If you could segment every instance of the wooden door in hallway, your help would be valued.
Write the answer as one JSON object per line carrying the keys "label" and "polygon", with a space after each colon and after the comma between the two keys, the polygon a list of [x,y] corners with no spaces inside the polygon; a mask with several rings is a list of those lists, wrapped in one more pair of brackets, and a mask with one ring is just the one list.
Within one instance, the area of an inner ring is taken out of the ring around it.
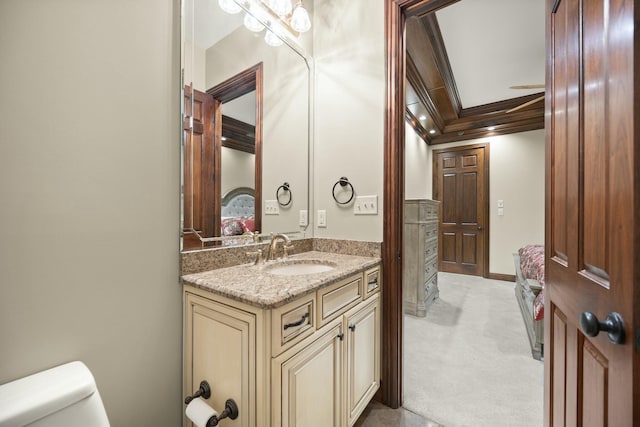
{"label": "wooden door in hallway", "polygon": [[439,240],[439,271],[484,276],[488,275],[488,203],[488,145],[475,145],[442,150],[433,150],[433,198],[441,202],[441,210]]}
{"label": "wooden door in hallway", "polygon": [[219,110],[220,103],[207,94],[194,89],[189,86],[184,87],[184,106],[185,116],[183,122],[184,143],[183,176],[183,249],[192,249],[201,248],[202,244],[195,233],[205,237],[213,236],[215,230],[219,228],[219,222],[214,215],[215,210],[220,198],[214,187],[214,130],[213,117]]}
{"label": "wooden door in hallway", "polygon": [[546,126],[547,131],[546,186],[545,385],[545,426],[640,426],[640,367],[638,323],[640,313],[638,309],[640,276],[640,160],[639,131],[634,123],[640,123],[637,36],[637,2],[633,0],[546,0],[547,49]]}

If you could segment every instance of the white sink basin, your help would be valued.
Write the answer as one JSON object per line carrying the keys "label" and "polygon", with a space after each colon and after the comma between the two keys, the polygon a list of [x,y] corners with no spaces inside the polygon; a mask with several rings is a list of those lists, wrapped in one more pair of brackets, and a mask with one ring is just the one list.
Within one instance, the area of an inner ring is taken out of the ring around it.
{"label": "white sink basin", "polygon": [[268,267],[264,272],[275,275],[284,275],[289,276],[321,273],[333,270],[335,266],[326,262],[310,261],[301,261],[281,263]]}

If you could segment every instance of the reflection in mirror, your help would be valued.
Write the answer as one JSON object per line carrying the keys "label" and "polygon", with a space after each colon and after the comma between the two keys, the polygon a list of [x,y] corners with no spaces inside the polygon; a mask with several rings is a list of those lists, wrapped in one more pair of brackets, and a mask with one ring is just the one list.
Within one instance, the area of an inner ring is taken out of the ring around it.
{"label": "reflection in mirror", "polygon": [[[254,236],[240,236],[259,231],[263,235],[274,233],[304,233],[306,227],[298,226],[299,210],[309,210],[309,162],[310,72],[304,48],[311,45],[310,33],[304,35],[295,50],[286,44],[276,47],[266,45],[263,33],[250,32],[244,25],[245,11],[232,15],[223,12],[216,2],[205,0],[183,0],[183,73],[184,77],[183,136],[182,250],[190,250],[213,246],[245,244],[255,242]],[[277,205],[276,190],[284,182],[288,182],[295,196],[290,205],[266,212],[262,207]],[[242,78],[254,71],[253,83]],[[254,207],[250,206],[253,191]]]}

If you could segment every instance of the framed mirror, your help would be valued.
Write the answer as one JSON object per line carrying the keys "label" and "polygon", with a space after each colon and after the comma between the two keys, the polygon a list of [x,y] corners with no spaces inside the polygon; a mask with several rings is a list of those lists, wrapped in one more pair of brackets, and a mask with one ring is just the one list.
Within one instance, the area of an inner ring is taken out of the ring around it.
{"label": "framed mirror", "polygon": [[[303,34],[296,45],[286,38],[280,46],[265,43],[265,31],[250,31],[244,23],[252,18],[250,2],[237,2],[243,6],[237,14],[229,14],[220,8],[218,2],[207,0],[183,0],[182,11],[183,116],[182,156],[182,203],[181,250],[197,250],[202,248],[252,244],[274,233],[287,233],[292,238],[305,237],[306,225],[299,225],[300,210],[309,210],[310,113],[311,73],[305,46],[311,46],[310,34]],[[270,25],[261,16],[258,23]]]}

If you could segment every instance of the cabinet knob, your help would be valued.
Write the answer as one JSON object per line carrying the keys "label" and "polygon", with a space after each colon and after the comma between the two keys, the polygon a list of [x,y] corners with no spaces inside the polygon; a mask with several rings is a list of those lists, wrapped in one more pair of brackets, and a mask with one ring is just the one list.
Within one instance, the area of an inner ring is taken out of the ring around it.
{"label": "cabinet knob", "polygon": [[350,325],[348,327],[351,331],[355,332],[356,328],[356,325],[354,324]]}
{"label": "cabinet knob", "polygon": [[339,337],[340,341],[343,341],[344,337],[344,334],[343,333],[339,333],[337,336],[338,339]]}

